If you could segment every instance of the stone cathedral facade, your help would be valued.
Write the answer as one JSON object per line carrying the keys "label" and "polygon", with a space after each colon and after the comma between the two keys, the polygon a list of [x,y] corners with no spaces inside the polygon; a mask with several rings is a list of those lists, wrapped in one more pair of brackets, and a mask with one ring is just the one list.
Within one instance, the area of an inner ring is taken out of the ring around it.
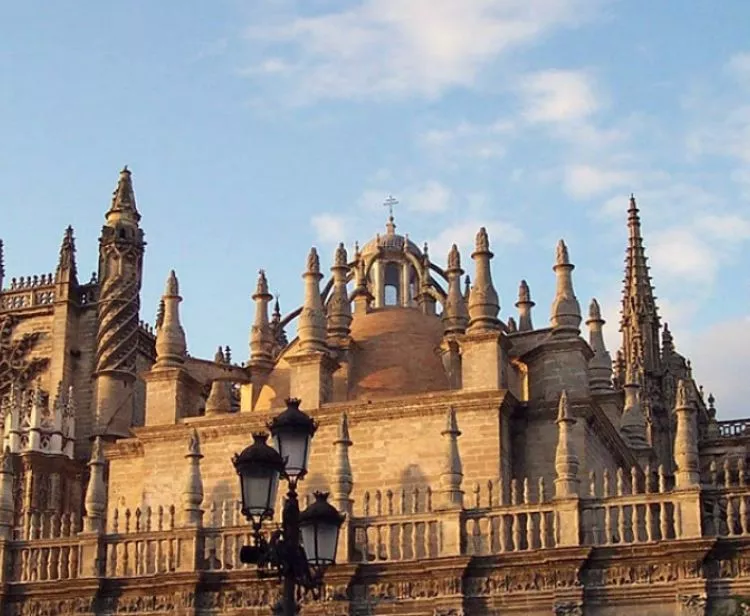
{"label": "stone cathedral facade", "polygon": [[451,616],[485,615],[750,614],[750,480],[747,467],[750,421],[718,421],[712,395],[705,395],[658,313],[635,199],[630,199],[621,322],[622,344],[613,357],[605,347],[600,307],[594,299],[583,308],[575,292],[572,256],[562,240],[550,258],[557,291],[546,322],[535,312],[529,285],[522,280],[513,311],[494,288],[490,237],[480,228],[470,255],[452,248],[444,265],[397,230],[392,215],[383,231],[348,255],[342,243],[328,268],[314,250],[299,256],[305,293],[303,306],[283,315],[262,270],[258,277],[248,360],[238,366],[225,348],[209,359],[189,356],[179,313],[181,298],[177,276],[171,271],[153,328],[140,321],[140,290],[146,243],[129,170],[122,171],[100,235],[98,270],[89,280],[79,278],[73,229],[65,230],[55,274],[8,278],[0,261],[0,407],[4,430],[0,469],[0,610],[7,616],[271,614],[281,586],[238,561],[239,548],[250,541],[250,528],[239,513],[238,481],[230,460],[293,397],[320,423],[302,496],[324,489],[346,517],[336,566],[328,571],[321,600],[301,597],[301,614]]}

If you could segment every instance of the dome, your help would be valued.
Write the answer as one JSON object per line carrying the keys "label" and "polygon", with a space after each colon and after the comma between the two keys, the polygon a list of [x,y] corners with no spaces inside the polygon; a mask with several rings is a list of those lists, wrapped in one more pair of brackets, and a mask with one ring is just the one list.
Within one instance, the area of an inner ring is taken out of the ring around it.
{"label": "dome", "polygon": [[414,255],[421,258],[422,253],[416,244],[404,236],[395,233],[395,224],[392,217],[386,225],[386,233],[378,236],[374,238],[365,244],[362,249],[362,254],[367,255],[378,251],[378,249],[382,249],[387,252],[403,252],[405,243],[407,246],[407,250]]}
{"label": "dome", "polygon": [[449,382],[438,351],[443,335],[443,326],[439,317],[426,315],[416,308],[392,307],[373,311],[369,313],[356,315],[352,322],[351,331],[354,347],[349,393],[351,399],[384,398],[412,394],[448,390]]}

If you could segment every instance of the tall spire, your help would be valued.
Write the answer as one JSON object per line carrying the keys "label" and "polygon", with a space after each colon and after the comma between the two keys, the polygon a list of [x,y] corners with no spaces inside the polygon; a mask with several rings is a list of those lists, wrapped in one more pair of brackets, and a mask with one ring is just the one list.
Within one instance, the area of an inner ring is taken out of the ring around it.
{"label": "tall spire", "polygon": [[519,312],[518,331],[532,331],[533,329],[531,310],[536,304],[531,299],[529,286],[525,280],[521,280],[519,287],[518,300],[515,305]]}
{"label": "tall spire", "polygon": [[186,356],[186,343],[185,334],[180,322],[179,313],[179,303],[183,300],[179,294],[179,284],[174,270],[171,270],[166,283],[163,298],[165,310],[163,320],[157,332],[156,341],[156,350],[157,358],[155,367],[175,367],[183,364]]}
{"label": "tall spire", "polygon": [[601,310],[599,304],[596,299],[592,299],[589,310],[589,317],[585,324],[589,327],[589,343],[594,353],[594,355],[589,363],[590,383],[590,387],[592,391],[607,391],[612,389],[612,359],[606,348],[603,335],[603,326],[605,322],[601,315]]}
{"label": "tall spire", "polygon": [[498,294],[493,285],[490,266],[490,262],[494,255],[490,250],[488,234],[483,226],[478,232],[475,239],[475,249],[471,256],[475,263],[475,270],[474,283],[471,288],[468,309],[470,317],[469,331],[479,331],[499,329],[499,320],[497,316],[500,310]]}
{"label": "tall spire", "polygon": [[107,215],[107,223],[115,221],[128,221],[137,224],[141,217],[137,209],[130,171],[126,164],[120,172],[118,183],[113,195],[112,203]]}
{"label": "tall spire", "polygon": [[334,256],[334,263],[331,269],[333,276],[333,288],[327,307],[327,325],[328,335],[335,340],[342,341],[347,339],[350,333],[350,327],[352,319],[351,305],[347,288],[348,258],[346,250],[343,243],[339,243]]}
{"label": "tall spire", "polygon": [[628,211],[628,243],[626,256],[622,306],[621,330],[623,335],[623,346],[624,356],[627,366],[638,362],[644,371],[650,373],[658,372],[660,367],[659,330],[659,319],[641,231],[641,222],[635,197],[631,194]]}
{"label": "tall spire", "polygon": [[448,266],[446,273],[448,280],[448,289],[443,318],[446,333],[464,333],[468,323],[469,317],[464,297],[461,291],[461,277],[464,273],[461,268],[460,255],[456,244],[453,244],[448,257]]}
{"label": "tall spire", "polygon": [[642,385],[640,371],[633,365],[628,369],[626,381],[624,385],[625,397],[623,413],[620,420],[620,434],[631,449],[649,449],[647,421],[641,403],[641,389]]}
{"label": "tall spire", "polygon": [[55,277],[57,282],[75,282],[77,275],[77,269],[75,255],[76,250],[75,245],[74,232],[73,227],[69,225],[66,229],[61,245],[56,273]]}
{"label": "tall spire", "polygon": [[556,263],[553,267],[557,280],[556,293],[551,312],[551,322],[554,334],[563,336],[578,336],[580,332],[581,314],[580,305],[573,289],[572,272],[575,266],[570,262],[568,249],[562,238],[557,244],[556,255]]}
{"label": "tall spire", "polygon": [[268,317],[268,306],[273,296],[269,293],[266,275],[264,270],[260,270],[258,276],[255,292],[252,297],[255,303],[255,317],[251,332],[251,361],[255,361],[268,362],[272,361],[273,338]]}
{"label": "tall spire", "polygon": [[304,351],[324,351],[326,347],[326,315],[322,302],[319,283],[321,278],[319,257],[316,249],[312,247],[308,256],[306,270],[303,276],[305,283],[305,293],[303,305],[298,324],[298,333],[300,348]]}

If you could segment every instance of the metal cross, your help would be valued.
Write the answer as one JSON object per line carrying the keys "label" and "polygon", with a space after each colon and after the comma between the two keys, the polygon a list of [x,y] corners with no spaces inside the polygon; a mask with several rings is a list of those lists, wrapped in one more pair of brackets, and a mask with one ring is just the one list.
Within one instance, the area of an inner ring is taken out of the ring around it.
{"label": "metal cross", "polygon": [[393,217],[393,207],[399,203],[397,199],[396,199],[391,195],[389,195],[384,202],[383,205],[389,209],[389,215],[392,220]]}

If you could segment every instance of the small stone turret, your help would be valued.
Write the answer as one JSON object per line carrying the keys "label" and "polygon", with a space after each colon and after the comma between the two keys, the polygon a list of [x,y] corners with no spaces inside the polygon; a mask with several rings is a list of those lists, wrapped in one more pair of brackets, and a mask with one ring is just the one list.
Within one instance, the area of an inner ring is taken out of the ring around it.
{"label": "small stone turret", "polygon": [[448,257],[448,266],[446,270],[446,275],[448,279],[448,288],[446,302],[443,317],[443,321],[446,334],[460,334],[465,332],[469,321],[469,317],[465,301],[461,291],[461,277],[464,273],[461,268],[460,259],[460,254],[456,244],[453,244]]}
{"label": "small stone turret", "polygon": [[336,439],[333,443],[335,450],[335,456],[333,469],[332,502],[341,513],[351,514],[353,503],[351,496],[353,488],[353,481],[352,470],[349,457],[349,448],[353,445],[349,434],[348,419],[347,415],[344,411],[341,415]]}
{"label": "small stone turret", "polygon": [[298,331],[300,349],[304,351],[326,351],[326,316],[322,302],[319,284],[321,278],[319,257],[316,249],[312,247],[308,256],[306,270],[303,276],[305,283],[305,293],[302,311],[299,318]]}
{"label": "small stone turret", "polygon": [[256,364],[269,364],[272,360],[273,339],[270,326],[268,313],[269,303],[273,297],[269,292],[267,279],[264,270],[260,270],[258,276],[255,293],[253,294],[252,298],[255,303],[255,316],[253,325],[251,331],[251,363]]}
{"label": "small stone turret", "polygon": [[84,532],[103,532],[107,503],[107,490],[104,478],[104,470],[105,462],[102,449],[102,439],[97,436],[94,441],[89,462],[90,476],[85,495],[85,502],[86,516],[84,520]]}
{"label": "small stone turret", "polygon": [[355,287],[352,296],[356,314],[366,314],[369,310],[374,298],[368,287],[366,272],[366,264],[359,249],[359,245],[355,243],[355,250],[354,281]]}
{"label": "small stone turret", "polygon": [[573,289],[572,272],[575,266],[570,261],[567,247],[562,239],[558,243],[556,253],[556,263],[553,268],[557,279],[556,293],[551,312],[551,323],[553,330],[553,335],[561,337],[577,337],[580,333],[581,314],[580,305]]}
{"label": "small stone turret", "polygon": [[334,263],[331,269],[333,276],[333,286],[331,296],[328,302],[327,311],[327,328],[329,339],[336,343],[343,343],[349,338],[352,319],[351,305],[347,288],[347,275],[348,271],[347,254],[344,244],[340,242],[334,254]]}
{"label": "small stone turret", "polygon": [[185,457],[188,462],[188,470],[182,495],[183,509],[183,524],[186,526],[200,526],[202,521],[203,512],[201,508],[204,497],[203,485],[200,467],[200,461],[203,457],[200,448],[200,443],[198,433],[193,428],[189,435],[187,451]]}
{"label": "small stone turret", "polygon": [[[212,381],[209,395],[206,401],[205,410],[205,415],[214,415],[231,411],[232,403],[230,392],[230,384],[218,378]],[[219,346],[214,358],[215,364],[226,364],[226,360],[223,352],[221,346]]]}
{"label": "small stone turret", "polygon": [[625,397],[624,408],[620,423],[620,434],[631,449],[641,450],[649,448],[647,424],[641,403],[641,390],[640,371],[631,365],[624,387]]}
{"label": "small stone turret", "polygon": [[535,305],[530,296],[530,290],[526,280],[521,280],[519,287],[518,300],[515,305],[518,310],[519,319],[518,320],[518,332],[533,331],[532,316],[532,309]]}
{"label": "small stone turret", "polygon": [[612,390],[612,358],[606,348],[603,335],[603,326],[606,322],[602,319],[600,307],[595,297],[591,302],[589,309],[589,317],[585,324],[589,327],[589,343],[594,354],[589,363],[590,387],[592,392],[603,392]]}
{"label": "small stone turret", "polygon": [[179,293],[179,284],[175,272],[171,270],[166,282],[164,294],[162,298],[164,305],[164,316],[161,324],[157,331],[156,340],[156,351],[157,357],[155,368],[170,367],[176,367],[184,364],[186,356],[186,343],[185,334],[180,322],[179,311],[179,303],[183,300]]}
{"label": "small stone turret", "polygon": [[[121,171],[99,240],[98,297],[97,307],[96,390],[94,433],[104,433],[115,438],[129,436],[133,420],[137,366],[137,346],[134,342],[139,336],[140,295],[145,244],[143,230],[139,227],[140,215],[137,209],[130,170],[126,167]],[[64,372],[53,372],[53,382],[66,379]]]}
{"label": "small stone turret", "polygon": [[447,412],[445,429],[441,433],[444,439],[444,448],[443,466],[440,476],[440,507],[446,509],[463,508],[463,492],[461,488],[463,477],[463,469],[458,447],[458,438],[461,434],[458,428],[455,409],[451,407]]}
{"label": "small stone turret", "polygon": [[471,256],[475,263],[475,269],[474,282],[471,288],[468,309],[470,319],[469,332],[500,329],[500,323],[497,317],[500,309],[498,295],[492,281],[490,262],[494,255],[489,248],[489,238],[486,230],[483,226],[477,234],[475,240],[475,249]]}
{"label": "small stone turret", "polygon": [[680,379],[677,384],[675,407],[674,411],[677,423],[674,444],[674,457],[677,468],[675,475],[675,489],[689,489],[700,485],[700,473],[698,449],[698,437],[696,421],[696,409],[689,389],[690,385],[686,380]]}
{"label": "small stone turret", "polygon": [[76,251],[73,227],[69,225],[66,230],[61,244],[58,263],[55,275],[55,282],[59,284],[68,284],[73,286],[77,285],[77,268],[75,256]]}
{"label": "small stone turret", "polygon": [[576,422],[572,415],[566,390],[562,390],[559,400],[557,421],[558,429],[558,439],[555,456],[555,468],[556,472],[555,487],[555,498],[570,498],[578,495],[579,480],[577,476],[579,462],[575,449],[572,429]]}

